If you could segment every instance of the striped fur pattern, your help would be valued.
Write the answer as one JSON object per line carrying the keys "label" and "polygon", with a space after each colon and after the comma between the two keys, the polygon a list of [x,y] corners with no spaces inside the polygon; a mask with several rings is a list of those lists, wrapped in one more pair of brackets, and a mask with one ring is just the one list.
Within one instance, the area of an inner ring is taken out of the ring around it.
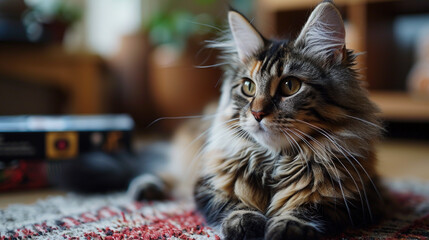
{"label": "striped fur pattern", "polygon": [[[209,223],[221,230],[225,239],[311,239],[340,231],[347,227],[373,223],[380,215],[382,200],[374,166],[376,159],[373,147],[381,132],[380,122],[376,116],[377,109],[369,100],[354,70],[355,56],[344,44],[344,27],[340,14],[331,1],[324,1],[316,7],[296,41],[280,40],[267,40],[260,35],[243,16],[233,10],[229,14],[231,33],[226,34],[219,42],[211,42],[209,46],[221,49],[224,54],[221,58],[225,71],[220,102],[212,124],[208,130],[203,152],[199,156],[203,166],[195,190],[195,199],[197,206]],[[294,95],[283,96],[278,89],[287,77],[297,78],[302,86]],[[253,96],[244,95],[242,89],[247,78],[255,83],[256,90]],[[264,112],[263,120],[258,121],[252,112]],[[242,44],[247,39],[239,39],[241,34],[246,36],[250,43]]]}

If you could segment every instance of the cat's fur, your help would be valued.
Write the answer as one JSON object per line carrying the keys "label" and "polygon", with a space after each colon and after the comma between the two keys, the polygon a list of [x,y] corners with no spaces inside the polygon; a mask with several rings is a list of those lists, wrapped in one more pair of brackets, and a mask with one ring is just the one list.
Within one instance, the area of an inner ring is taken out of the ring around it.
{"label": "cat's fur", "polygon": [[[376,113],[377,109],[369,100],[354,69],[355,55],[345,47],[345,34],[343,22],[340,14],[331,1],[323,1],[315,9],[295,41],[264,39],[243,16],[234,11],[228,12],[230,31],[221,41],[212,42],[210,46],[218,48],[223,52],[222,59],[225,64],[221,98],[213,120],[208,127],[192,124],[188,124],[195,130],[194,141],[183,145],[192,146],[197,155],[185,157],[197,162],[199,175],[195,189],[195,201],[198,209],[212,226],[219,227],[225,239],[312,239],[322,235],[335,233],[349,226],[359,226],[373,222],[380,216],[382,199],[378,191],[378,182],[375,166],[374,142],[378,139],[381,129]],[[298,92],[290,96],[280,95],[279,87],[288,76],[298,79],[302,84]],[[251,79],[256,85],[255,95],[251,97],[244,95],[242,90],[245,79]]]}

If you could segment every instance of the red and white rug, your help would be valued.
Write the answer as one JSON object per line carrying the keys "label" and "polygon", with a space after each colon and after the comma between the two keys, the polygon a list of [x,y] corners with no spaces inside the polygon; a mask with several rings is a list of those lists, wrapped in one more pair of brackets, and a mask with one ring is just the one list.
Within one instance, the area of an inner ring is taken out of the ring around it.
{"label": "red and white rug", "polygon": [[[204,239],[220,239],[220,234],[205,225],[203,218],[195,211],[192,204],[172,201],[147,203],[139,203],[130,201],[126,194],[116,193],[116,194],[93,196],[85,196],[70,194],[65,197],[53,197],[40,201],[33,205],[13,205],[4,210],[0,210],[0,239],[107,239],[193,239],[197,240]],[[408,182],[404,183],[397,182],[389,184],[394,195],[404,208],[396,213],[393,217],[384,221],[380,224],[367,229],[360,229],[342,234],[338,239],[429,239],[429,184]]]}

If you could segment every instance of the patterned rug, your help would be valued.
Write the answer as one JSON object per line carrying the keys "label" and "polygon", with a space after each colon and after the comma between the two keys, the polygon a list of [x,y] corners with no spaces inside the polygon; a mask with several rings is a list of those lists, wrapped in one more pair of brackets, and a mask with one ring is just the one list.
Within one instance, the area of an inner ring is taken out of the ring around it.
{"label": "patterned rug", "polygon": [[[193,205],[189,203],[171,201],[146,203],[131,202],[126,194],[120,193],[95,196],[85,196],[70,194],[65,197],[52,197],[40,201],[33,205],[13,205],[4,210],[0,210],[0,239],[107,239],[193,239],[197,240],[204,239],[220,239],[220,235],[205,225],[203,218],[195,211]],[[425,183],[401,182],[389,183],[390,188],[402,207],[390,218],[377,225],[367,229],[360,229],[342,234],[338,239],[429,239],[429,184]]]}

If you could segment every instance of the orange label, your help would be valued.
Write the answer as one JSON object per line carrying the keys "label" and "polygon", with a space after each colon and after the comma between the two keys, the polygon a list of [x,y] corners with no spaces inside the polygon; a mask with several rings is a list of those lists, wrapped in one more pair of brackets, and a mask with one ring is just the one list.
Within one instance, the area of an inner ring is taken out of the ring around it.
{"label": "orange label", "polygon": [[72,158],[78,156],[78,133],[74,132],[50,132],[46,134],[46,155],[48,159],[57,159]]}

